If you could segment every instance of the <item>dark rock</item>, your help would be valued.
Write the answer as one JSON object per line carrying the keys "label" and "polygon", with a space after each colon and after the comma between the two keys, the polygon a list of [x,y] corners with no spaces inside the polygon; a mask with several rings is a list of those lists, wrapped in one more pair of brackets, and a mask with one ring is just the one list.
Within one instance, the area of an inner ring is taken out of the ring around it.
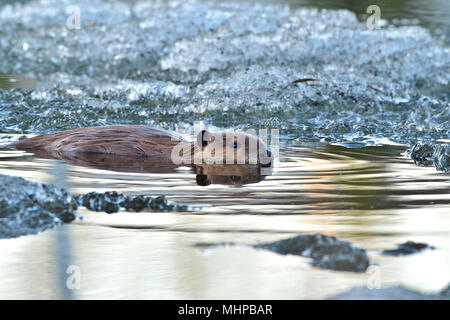
{"label": "dark rock", "polygon": [[155,211],[184,211],[188,210],[188,207],[184,205],[176,205],[168,202],[164,196],[153,198],[140,195],[134,197],[126,196],[115,191],[110,191],[103,193],[91,192],[84,195],[77,195],[76,198],[79,204],[90,210],[100,212],[113,213],[118,212],[122,207],[128,211],[132,211],[139,212],[144,210]]}
{"label": "dark rock", "polygon": [[389,256],[398,256],[414,254],[419,252],[425,249],[436,249],[432,246],[427,245],[429,244],[419,243],[417,243],[410,241],[405,242],[405,243],[398,245],[397,249],[387,250],[382,250],[381,254]]}
{"label": "dark rock", "polygon": [[77,202],[66,190],[58,188],[53,185],[42,184],[28,181],[22,178],[4,175],[0,175],[0,238],[6,238],[17,237],[23,235],[36,234],[44,230],[60,225],[64,222],[69,222],[75,219],[75,214],[77,207]]}
{"label": "dark rock", "polygon": [[348,242],[340,240],[334,237],[320,234],[312,235],[300,235],[292,238],[281,240],[275,242],[255,245],[254,247],[270,250],[284,255],[291,254],[313,258],[312,265],[322,268],[327,269],[346,271],[365,272],[369,264],[369,260],[365,251]]}

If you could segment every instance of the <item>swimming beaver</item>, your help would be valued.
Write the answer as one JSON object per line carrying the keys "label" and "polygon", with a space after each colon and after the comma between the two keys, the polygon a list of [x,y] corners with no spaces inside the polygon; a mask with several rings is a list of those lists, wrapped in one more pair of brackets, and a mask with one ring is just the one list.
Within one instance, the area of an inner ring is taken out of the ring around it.
{"label": "swimming beaver", "polygon": [[[224,180],[215,178],[211,174],[211,168],[214,167],[214,176],[219,176],[221,172],[251,172],[252,178],[243,179],[244,176],[230,176],[228,183],[237,184],[249,183],[259,181],[265,177],[260,174],[254,179],[254,167],[271,167],[272,161],[271,155],[263,141],[252,135],[242,132],[212,133],[204,130],[199,133],[196,141],[188,141],[176,133],[141,125],[111,125],[76,129],[60,132],[40,135],[13,143],[10,147],[33,152],[37,156],[45,158],[52,158],[64,160],[71,163],[121,171],[144,172],[168,172],[181,165],[191,166],[197,172],[197,183],[203,185]],[[119,170],[124,168],[129,166],[129,170]],[[234,163],[235,167],[231,169]]]}

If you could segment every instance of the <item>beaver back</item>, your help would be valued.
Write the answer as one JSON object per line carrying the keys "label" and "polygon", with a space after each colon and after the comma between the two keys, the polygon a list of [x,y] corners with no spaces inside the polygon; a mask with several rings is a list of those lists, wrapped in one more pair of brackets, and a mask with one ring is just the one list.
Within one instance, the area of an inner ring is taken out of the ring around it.
{"label": "beaver back", "polygon": [[157,129],[142,125],[113,125],[109,126],[104,126],[75,129],[61,132],[41,135],[16,142],[11,146],[17,149],[24,150],[41,150],[56,151],[74,153],[97,153],[112,154],[132,156],[151,156],[170,157],[171,153],[173,147],[183,140],[182,137],[168,131]]}

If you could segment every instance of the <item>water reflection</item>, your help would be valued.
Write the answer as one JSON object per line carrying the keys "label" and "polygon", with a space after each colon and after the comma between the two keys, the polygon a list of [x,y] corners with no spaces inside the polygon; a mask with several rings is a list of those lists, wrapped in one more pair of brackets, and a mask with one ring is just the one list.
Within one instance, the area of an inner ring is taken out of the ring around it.
{"label": "water reflection", "polygon": [[206,186],[210,184],[235,185],[243,185],[257,183],[263,180],[268,176],[272,174],[272,167],[263,167],[260,165],[211,165],[206,164],[199,166],[195,166],[194,169],[197,173],[196,180],[198,185]]}
{"label": "water reflection", "polygon": [[[132,173],[144,173],[163,174],[176,173],[182,168],[186,168],[188,172],[197,174],[195,180],[198,185],[205,186],[212,184],[235,185],[242,185],[260,182],[268,176],[272,174],[272,167],[259,165],[239,164],[212,165],[208,164],[185,166],[176,165],[172,162],[160,157],[130,157],[122,155],[95,153],[71,153],[47,150],[38,150],[33,150],[33,154],[36,158],[61,160],[68,164],[110,171]],[[4,151],[2,157],[10,156],[15,154],[22,155],[13,151],[8,154]]]}

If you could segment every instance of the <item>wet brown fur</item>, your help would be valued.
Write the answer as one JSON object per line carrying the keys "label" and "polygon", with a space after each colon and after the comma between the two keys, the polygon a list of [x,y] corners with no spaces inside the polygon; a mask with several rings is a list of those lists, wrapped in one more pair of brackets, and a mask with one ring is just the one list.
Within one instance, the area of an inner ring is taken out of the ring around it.
{"label": "wet brown fur", "polygon": [[182,141],[182,138],[168,131],[157,129],[142,125],[113,125],[109,126],[104,126],[75,129],[56,133],[46,134],[19,141],[13,144],[12,147],[22,150],[49,151],[56,151],[64,153],[93,153],[117,155],[124,155],[132,157],[159,157],[170,158],[173,147]]}
{"label": "wet brown fur", "polygon": [[[226,163],[226,153],[232,151],[236,160],[237,151],[232,147],[227,151],[226,144],[226,134],[212,135],[204,130],[197,138],[196,144],[186,140],[172,132],[141,125],[112,125],[105,126],[82,128],[37,136],[17,142],[9,146],[18,149],[32,152],[38,157],[63,160],[69,163],[101,169],[128,172],[150,172],[159,173],[174,172],[177,166],[171,161],[172,149],[180,143],[186,143],[192,155],[196,152],[208,150],[210,143],[214,141],[216,137],[222,137],[224,141],[223,147],[224,163]],[[216,165],[203,164],[199,166],[188,165],[197,173],[197,184],[206,185],[211,183],[232,184],[238,184],[253,183],[264,179],[259,170],[261,165],[242,165],[238,164]],[[248,162],[248,147],[250,139],[259,139],[255,137],[246,136],[244,145],[238,144],[245,147]],[[268,153],[265,145],[258,145],[258,151]],[[242,137],[242,133],[235,133],[236,137]],[[214,150],[208,154],[215,154]]]}

